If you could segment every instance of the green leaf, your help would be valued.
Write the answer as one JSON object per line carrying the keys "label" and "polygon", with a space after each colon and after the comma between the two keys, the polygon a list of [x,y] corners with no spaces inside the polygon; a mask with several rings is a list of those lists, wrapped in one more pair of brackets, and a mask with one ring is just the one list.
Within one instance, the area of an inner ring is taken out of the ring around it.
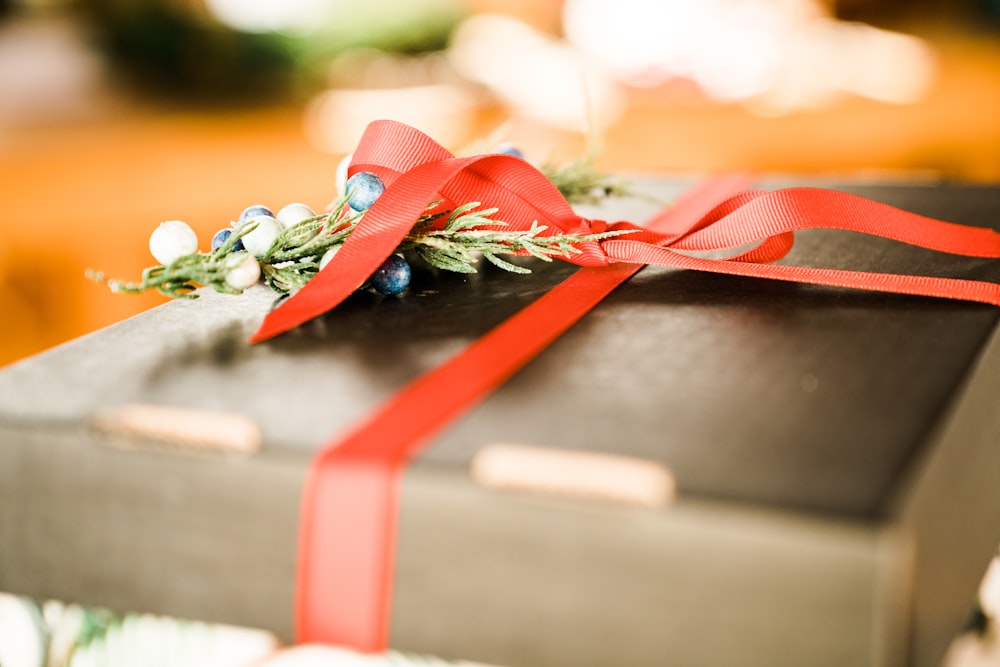
{"label": "green leaf", "polygon": [[483,255],[489,262],[500,268],[513,273],[522,274],[526,274],[531,273],[530,269],[513,264],[506,261],[489,252],[484,252]]}
{"label": "green leaf", "polygon": [[461,273],[477,273],[476,269],[468,262],[452,257],[440,249],[420,246],[419,245],[416,249],[418,255],[430,265],[440,269]]}

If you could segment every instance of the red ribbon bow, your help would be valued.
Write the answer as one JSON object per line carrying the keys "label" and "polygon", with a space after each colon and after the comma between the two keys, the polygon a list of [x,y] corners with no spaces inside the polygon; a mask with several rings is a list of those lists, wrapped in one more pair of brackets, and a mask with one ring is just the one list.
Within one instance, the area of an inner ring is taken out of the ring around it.
{"label": "red ribbon bow", "polygon": [[[792,246],[794,231],[812,228],[830,228],[871,234],[942,252],[977,257],[1000,258],[1000,234],[989,229],[963,226],[924,217],[846,193],[814,188],[796,188],[770,192],[749,190],[726,199],[704,217],[684,227],[655,232],[625,221],[608,225],[579,217],[556,189],[536,168],[516,157],[499,154],[457,158],[420,131],[393,121],[376,121],[367,128],[348,172],[372,171],[386,183],[386,191],[366,213],[334,259],[300,291],[267,316],[250,342],[259,342],[274,337],[334,308],[364,282],[398,246],[429,202],[443,198],[448,206],[477,200],[497,209],[510,230],[527,230],[536,222],[547,227],[546,234],[567,233],[585,234],[607,230],[637,230],[632,234],[579,245],[580,252],[564,259],[583,266],[601,266],[613,263],[652,264],[750,277],[983,302],[1000,306],[1000,284],[969,280],[864,272],[770,264],[786,255]],[[691,252],[729,250],[753,244],[751,249],[725,259],[709,259],[685,254]]]}

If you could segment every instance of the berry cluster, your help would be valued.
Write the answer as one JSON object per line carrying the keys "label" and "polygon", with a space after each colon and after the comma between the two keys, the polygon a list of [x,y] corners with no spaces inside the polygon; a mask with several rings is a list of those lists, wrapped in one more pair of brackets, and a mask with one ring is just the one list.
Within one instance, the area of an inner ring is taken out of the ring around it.
{"label": "berry cluster", "polygon": [[[316,220],[318,216],[307,204],[293,203],[284,207],[276,214],[268,207],[261,205],[248,206],[228,228],[221,229],[212,237],[211,252],[225,261],[225,282],[232,288],[242,291],[257,283],[261,275],[261,262],[272,249],[282,231],[304,222]],[[165,267],[181,258],[198,252],[198,238],[193,229],[185,222],[172,220],[160,224],[150,236],[149,246],[153,257]],[[367,284],[380,294],[393,295],[401,293],[408,287],[411,277],[411,267],[401,255],[392,255],[373,274]],[[377,175],[363,171],[350,178],[344,188],[348,194],[347,203],[352,213],[359,214],[367,210],[386,189]],[[330,248],[320,260],[319,269],[325,268],[341,246],[337,245]]]}
{"label": "berry cluster", "polygon": [[[260,205],[251,206],[245,209],[231,227],[220,230],[212,237],[211,248],[213,255],[224,258],[225,282],[234,289],[242,291],[257,283],[261,274],[259,259],[269,250],[281,231],[316,215],[307,205],[294,202],[285,207],[276,215],[267,207]],[[154,258],[165,266],[170,264],[185,256],[194,255],[198,250],[198,239],[193,229],[186,223],[178,220],[172,220],[160,224],[150,236],[149,247]]]}
{"label": "berry cluster", "polygon": [[[148,246],[160,265],[146,268],[139,282],[107,280],[101,272],[87,271],[91,279],[106,283],[115,293],[140,293],[153,289],[173,298],[197,298],[198,287],[209,286],[221,293],[238,294],[262,280],[277,293],[287,296],[305,285],[332,260],[369,209],[385,193],[385,185],[376,173],[362,172],[346,177],[353,156],[347,155],[336,170],[338,196],[324,212],[317,214],[305,204],[289,204],[276,214],[263,205],[247,207],[230,226],[215,232],[209,252],[199,252],[197,235],[186,223],[175,220],[162,223],[151,235]],[[496,217],[498,208],[484,208],[480,202],[471,202],[445,210],[439,201],[429,203],[396,249],[362,286],[385,295],[397,295],[406,291],[411,281],[411,268],[404,256],[415,257],[439,270],[475,274],[480,258],[511,273],[530,273],[530,268],[504,260],[502,256],[530,256],[546,262],[581,252],[580,244],[599,242],[634,230],[618,230],[587,234],[553,232],[537,222],[528,229],[508,229],[506,223]],[[580,159],[565,167],[540,168],[542,172],[570,203],[593,203],[607,197],[626,194],[624,190],[594,171],[588,159]],[[522,153],[511,144],[501,144],[491,152],[525,159]]]}

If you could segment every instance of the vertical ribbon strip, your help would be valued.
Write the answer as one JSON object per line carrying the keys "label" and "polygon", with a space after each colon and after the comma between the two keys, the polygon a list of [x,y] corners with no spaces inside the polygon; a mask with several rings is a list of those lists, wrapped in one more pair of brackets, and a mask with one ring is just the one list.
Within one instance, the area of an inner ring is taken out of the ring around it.
{"label": "vertical ribbon strip", "polygon": [[[642,265],[620,263],[610,266],[584,268],[440,366],[422,376],[390,398],[344,437],[337,438],[321,450],[310,466],[303,496],[296,603],[297,640],[338,644],[362,651],[385,650],[388,640],[397,518],[399,478],[404,466],[430,438],[492,392],[637,271]],[[714,178],[699,185],[653,222],[664,228],[690,225],[720,199],[747,185],[747,176],[738,175]]]}

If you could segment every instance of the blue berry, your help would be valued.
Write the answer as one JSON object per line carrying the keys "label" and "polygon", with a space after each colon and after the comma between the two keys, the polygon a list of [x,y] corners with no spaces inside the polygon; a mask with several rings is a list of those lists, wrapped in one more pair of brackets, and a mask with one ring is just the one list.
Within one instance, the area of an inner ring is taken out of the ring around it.
{"label": "blue berry", "polygon": [[238,226],[257,216],[264,216],[275,217],[273,212],[268,207],[261,205],[252,205],[254,206],[247,207],[240,215],[234,226]]}
{"label": "blue berry", "polygon": [[409,285],[411,277],[411,270],[409,265],[403,257],[394,254],[389,257],[370,278],[370,286],[378,292],[387,295],[395,295],[400,293]]}
{"label": "blue berry", "polygon": [[506,142],[499,145],[495,148],[494,153],[508,155],[524,160],[525,156],[523,152],[511,143]]}
{"label": "blue berry", "polygon": [[[213,238],[211,244],[211,248],[213,252],[219,249],[228,240],[231,235],[233,230],[226,228],[218,231]],[[245,250],[242,239],[238,239],[232,247],[230,251],[236,252]]]}
{"label": "blue berry", "polygon": [[365,211],[372,206],[385,190],[385,186],[378,176],[369,172],[358,172],[348,179],[346,186],[346,191],[349,195],[348,203],[351,209],[357,212]]}

